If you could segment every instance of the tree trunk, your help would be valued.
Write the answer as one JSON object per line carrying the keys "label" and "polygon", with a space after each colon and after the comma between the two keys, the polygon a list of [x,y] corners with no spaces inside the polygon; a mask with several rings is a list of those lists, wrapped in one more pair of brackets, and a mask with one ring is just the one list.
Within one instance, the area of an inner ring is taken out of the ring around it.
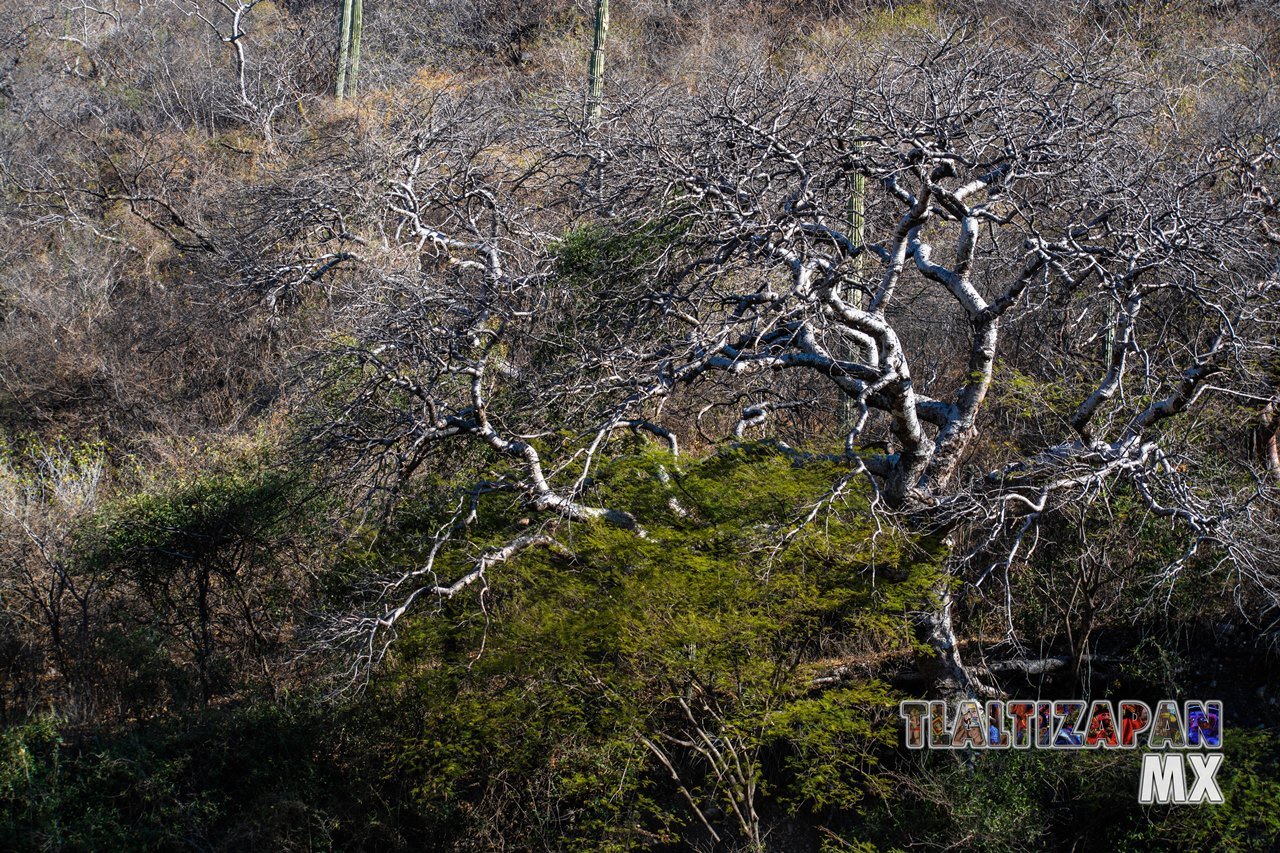
{"label": "tree trunk", "polygon": [[917,659],[919,670],[928,694],[932,698],[953,699],[998,698],[999,691],[983,683],[961,660],[958,639],[953,628],[952,613],[954,598],[948,582],[944,582],[935,591],[938,597],[935,609],[921,613],[916,622],[917,637],[933,652],[919,655]]}

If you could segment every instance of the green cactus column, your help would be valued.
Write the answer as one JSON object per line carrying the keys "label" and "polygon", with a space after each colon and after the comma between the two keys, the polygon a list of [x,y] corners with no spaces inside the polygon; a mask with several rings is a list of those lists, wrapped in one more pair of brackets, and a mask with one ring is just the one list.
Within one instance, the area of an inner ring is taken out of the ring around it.
{"label": "green cactus column", "polygon": [[[859,172],[853,172],[847,208],[850,241],[854,248],[861,249],[865,244],[865,208],[866,178]],[[838,427],[842,434],[847,434],[853,427],[859,412],[853,401],[848,395],[842,395],[837,413]],[[866,308],[862,289],[854,286],[846,295],[849,302],[858,309]],[[856,282],[861,283],[864,272],[865,260],[860,253],[853,263],[853,277]],[[855,361],[861,360],[864,356],[856,345],[850,345],[840,356]],[[860,153],[861,145],[856,145],[854,151]]]}
{"label": "green cactus column", "polygon": [[342,100],[345,96],[356,94],[360,57],[362,26],[363,0],[343,0],[335,90],[335,99]]}
{"label": "green cactus column", "polygon": [[1118,313],[1115,301],[1109,299],[1106,305],[1106,328],[1104,356],[1104,372],[1109,374],[1115,363],[1114,354],[1116,339],[1116,324]]}
{"label": "green cactus column", "polygon": [[[866,182],[865,175],[854,172],[850,197],[848,203],[848,217],[850,229],[850,240],[855,248],[860,249],[865,245],[865,202]],[[854,263],[854,275],[860,281],[863,274],[864,262],[863,256],[859,254]],[[858,307],[862,307],[863,295],[861,291],[857,291],[850,296],[858,303]]]}
{"label": "green cactus column", "polygon": [[596,0],[595,9],[595,21],[593,45],[589,66],[589,85],[587,101],[587,125],[594,127],[599,123],[602,105],[604,65],[604,53],[608,27],[609,5],[608,0]]}
{"label": "green cactus column", "polygon": [[353,0],[353,8],[350,53],[350,65],[347,94],[354,96],[357,91],[363,21],[363,0]]}
{"label": "green cactus column", "polygon": [[335,94],[336,99],[342,100],[345,94],[346,86],[347,69],[349,62],[353,12],[353,0],[343,0],[339,39],[339,48],[336,73]]}

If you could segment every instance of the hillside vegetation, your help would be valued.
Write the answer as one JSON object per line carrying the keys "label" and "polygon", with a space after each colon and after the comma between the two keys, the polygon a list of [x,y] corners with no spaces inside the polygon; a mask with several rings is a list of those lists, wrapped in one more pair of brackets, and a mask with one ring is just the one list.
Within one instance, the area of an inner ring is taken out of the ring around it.
{"label": "hillside vegetation", "polygon": [[[0,848],[19,850],[1274,850],[1280,843],[1280,633],[1280,207],[1280,14],[1265,0],[1185,2],[799,2],[423,0],[0,0]],[[1223,806],[1138,806],[1134,752],[912,753],[902,747],[899,700],[921,698],[1219,698],[1225,705]]]}

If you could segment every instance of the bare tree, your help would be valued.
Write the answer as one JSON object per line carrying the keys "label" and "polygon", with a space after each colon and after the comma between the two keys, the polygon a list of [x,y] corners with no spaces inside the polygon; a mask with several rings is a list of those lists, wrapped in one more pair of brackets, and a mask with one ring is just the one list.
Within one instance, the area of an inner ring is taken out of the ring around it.
{"label": "bare tree", "polygon": [[38,663],[39,676],[62,686],[61,706],[72,714],[86,713],[87,698],[80,682],[92,638],[91,629],[104,598],[103,577],[74,569],[75,525],[94,511],[107,472],[102,448],[61,445],[45,447],[36,446],[21,452],[6,446],[0,459],[0,529],[5,531],[3,555],[6,579],[5,614],[22,625],[32,656]]}
{"label": "bare tree", "polygon": [[[197,0],[171,0],[179,11],[199,21],[222,43],[230,47],[232,54],[236,104],[226,108],[259,131],[270,150],[276,143],[275,121],[282,110],[300,103],[305,97],[287,70],[272,63],[269,56],[252,56],[253,42],[260,37],[251,25],[253,14],[262,4],[262,0],[237,0],[233,3],[220,0],[202,3]],[[358,63],[358,27],[352,63]],[[354,67],[350,89],[354,92]],[[304,45],[294,44],[296,50]]]}
{"label": "bare tree", "polygon": [[[389,581],[343,633],[363,637],[363,664],[375,663],[408,604],[423,596],[451,596],[524,547],[552,544],[563,521],[601,519],[645,535],[627,507],[596,506],[589,500],[589,471],[615,430],[641,421],[668,435],[689,430],[693,414],[749,397],[735,432],[797,407],[799,384],[813,379],[849,403],[856,415],[839,441],[845,460],[895,522],[951,545],[948,578],[919,612],[920,632],[937,653],[922,663],[938,693],[992,693],[961,661],[952,615],[957,590],[1011,583],[1008,570],[1033,549],[1039,525],[1061,507],[1106,502],[1121,488],[1187,534],[1185,553],[1164,571],[1169,584],[1192,558],[1212,559],[1275,606],[1273,495],[1266,484],[1235,478],[1229,488],[1193,437],[1169,425],[1210,400],[1271,399],[1255,365],[1271,355],[1275,321],[1275,252],[1234,181],[1240,167],[1192,143],[1160,118],[1173,96],[1138,84],[1141,75],[1104,41],[1020,53],[963,27],[852,62],[836,62],[819,78],[731,71],[697,94],[669,90],[632,97],[603,135],[590,138],[555,120],[518,132],[461,101],[440,104],[414,135],[388,197],[388,250],[376,263],[383,284],[364,340],[339,353],[350,394],[314,437],[374,473],[376,488],[393,490],[462,439],[511,464],[504,476],[476,488],[514,490],[542,520],[498,551],[478,552],[462,574],[439,579],[434,562]],[[1056,385],[1077,401],[1051,425],[997,444],[986,440],[992,387],[1001,365]],[[571,282],[562,262],[564,233],[605,235],[626,247],[593,282]],[[475,513],[465,495],[431,553],[460,536]],[[849,175],[863,187],[862,211],[850,217]],[[566,183],[583,191],[566,202]],[[577,439],[551,438],[567,427]]]}

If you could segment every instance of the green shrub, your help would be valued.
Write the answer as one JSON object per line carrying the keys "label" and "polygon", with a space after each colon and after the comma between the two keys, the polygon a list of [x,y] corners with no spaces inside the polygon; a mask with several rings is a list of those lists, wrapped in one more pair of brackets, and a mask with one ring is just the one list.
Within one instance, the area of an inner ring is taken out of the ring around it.
{"label": "green shrub", "polygon": [[[905,613],[922,605],[938,578],[932,553],[902,536],[873,539],[865,494],[853,487],[810,529],[799,523],[842,473],[839,462],[798,463],[769,445],[747,445],[679,466],[659,451],[605,461],[594,482],[595,499],[634,508],[646,537],[602,525],[574,525],[565,538],[572,553],[530,552],[495,571],[479,601],[451,601],[420,617],[401,639],[393,672],[381,689],[417,696],[427,723],[418,740],[404,743],[395,767],[418,782],[414,795],[464,837],[479,838],[501,826],[506,843],[573,849],[632,849],[675,837],[695,819],[644,742],[666,744],[683,783],[729,838],[737,831],[728,798],[735,795],[697,751],[669,745],[698,731],[732,747],[759,796],[776,798],[790,814],[826,807],[847,807],[881,788],[874,775],[877,754],[891,735],[889,690],[872,681],[817,695],[809,684],[821,657],[911,646]],[[659,465],[670,471],[670,487],[658,475]],[[528,823],[536,801],[540,823]]]}

